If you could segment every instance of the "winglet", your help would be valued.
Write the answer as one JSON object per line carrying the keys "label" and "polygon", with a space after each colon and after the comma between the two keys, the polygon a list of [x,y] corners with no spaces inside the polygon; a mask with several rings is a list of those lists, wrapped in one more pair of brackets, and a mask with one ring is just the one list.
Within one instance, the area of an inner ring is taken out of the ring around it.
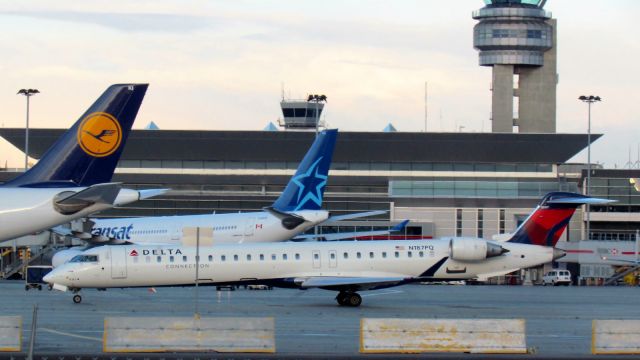
{"label": "winglet", "polygon": [[336,141],[338,131],[335,129],[321,131],[301,162],[295,174],[290,180],[280,197],[273,203],[272,207],[280,211],[319,210],[322,205],[323,196]]}
{"label": "winglet", "polygon": [[403,231],[408,223],[409,223],[409,220],[405,220],[400,223],[394,226],[389,230],[392,232],[396,232]]}
{"label": "winglet", "polygon": [[9,187],[81,187],[110,182],[115,168],[117,164],[149,84],[117,84],[109,87],[77,121],[72,127],[61,136],[43,156],[36,165],[23,174],[3,185]]}

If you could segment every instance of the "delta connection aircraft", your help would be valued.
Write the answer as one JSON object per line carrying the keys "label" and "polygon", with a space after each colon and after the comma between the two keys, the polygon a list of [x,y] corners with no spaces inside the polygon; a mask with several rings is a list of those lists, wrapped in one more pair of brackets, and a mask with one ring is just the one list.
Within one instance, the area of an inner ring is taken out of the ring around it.
{"label": "delta connection aircraft", "polygon": [[[357,218],[385,213],[381,211],[364,212],[330,217],[329,212],[321,209],[323,196],[337,136],[337,130],[325,130],[319,134],[306,154],[281,195],[271,206],[260,212],[133,218],[107,219],[91,219],[93,227],[89,233],[74,233],[75,236],[88,242],[90,246],[106,244],[124,244],[183,245],[183,228],[192,227],[209,228],[213,230],[213,244],[267,242],[314,239],[315,235],[297,235],[321,223]],[[324,240],[335,240],[360,236],[381,235],[404,228],[405,222],[390,230],[354,232],[322,235]],[[56,268],[88,248],[82,246],[59,251],[53,256],[52,263]]]}
{"label": "delta connection aircraft", "polygon": [[0,242],[46,229],[86,216],[92,213],[160,194],[165,190],[140,190],[121,189],[121,184],[110,182],[117,163],[149,84],[120,84],[110,86],[63,136],[49,149],[35,166],[16,178],[0,186]]}
{"label": "delta connection aircraft", "polygon": [[506,274],[521,269],[545,264],[564,255],[564,251],[554,248],[576,208],[583,204],[606,203],[610,200],[592,198],[577,194],[558,192],[547,194],[533,212],[506,242],[490,241],[477,238],[444,238],[435,240],[303,242],[216,245],[204,247],[127,245],[98,247],[88,250],[52,271],[43,279],[56,289],[75,291],[74,302],[79,303],[82,299],[77,292],[82,288],[106,288],[180,286],[193,285],[197,275],[199,284],[208,285],[233,284],[270,284],[274,286],[305,289],[318,288],[339,292],[336,299],[340,305],[359,306],[363,298],[356,291],[379,289],[420,281],[479,279]]}

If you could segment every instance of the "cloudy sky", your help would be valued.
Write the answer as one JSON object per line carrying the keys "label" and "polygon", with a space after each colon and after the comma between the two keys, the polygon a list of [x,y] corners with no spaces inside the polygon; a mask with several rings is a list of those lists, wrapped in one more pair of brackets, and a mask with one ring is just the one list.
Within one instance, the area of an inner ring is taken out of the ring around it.
{"label": "cloudy sky", "polygon": [[[424,131],[424,83],[429,82],[428,131],[490,131],[490,68],[478,67],[478,56],[472,45],[473,11],[484,6],[481,0],[436,1],[432,0],[234,0],[216,1],[170,0],[137,1],[0,0],[0,121],[4,127],[24,127],[25,99],[16,95],[19,88],[38,88],[42,93],[32,98],[31,121],[32,127],[69,127],[109,84],[123,82],[147,82],[151,84],[134,127],[141,128],[153,120],[163,129],[224,129],[257,130],[280,117],[279,102],[283,83],[287,97],[301,98],[312,92],[327,94],[326,122],[344,131],[379,131],[391,122],[400,131]],[[608,167],[625,167],[631,147],[633,163],[638,159],[640,140],[640,39],[637,18],[640,13],[640,0],[549,0],[546,7],[558,20],[559,54],[558,133],[585,133],[587,107],[576,99],[580,95],[598,94],[605,100],[593,108],[592,132],[606,134],[592,147],[592,158]],[[0,165],[21,166],[21,153],[0,139]],[[579,154],[573,161],[586,161],[586,152]]]}

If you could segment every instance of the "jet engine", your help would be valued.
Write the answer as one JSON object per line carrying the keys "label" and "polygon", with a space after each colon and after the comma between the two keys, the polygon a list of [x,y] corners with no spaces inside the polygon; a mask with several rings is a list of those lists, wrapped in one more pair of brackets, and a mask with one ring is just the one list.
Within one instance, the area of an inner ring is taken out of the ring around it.
{"label": "jet engine", "polygon": [[52,265],[54,268],[59,266],[65,263],[70,260],[77,255],[81,254],[81,253],[87,249],[83,246],[78,246],[58,251],[53,255],[52,260]]}
{"label": "jet engine", "polygon": [[488,242],[482,239],[464,238],[456,238],[450,240],[450,255],[451,259],[459,261],[479,261],[498,256],[510,251],[497,244]]}

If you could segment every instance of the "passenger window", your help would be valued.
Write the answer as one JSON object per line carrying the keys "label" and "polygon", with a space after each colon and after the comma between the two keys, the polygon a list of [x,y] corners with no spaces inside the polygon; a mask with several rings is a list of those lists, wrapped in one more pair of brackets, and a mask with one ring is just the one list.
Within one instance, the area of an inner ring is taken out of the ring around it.
{"label": "passenger window", "polygon": [[162,260],[161,256],[157,256],[157,262],[160,263],[161,263],[161,258]]}
{"label": "passenger window", "polygon": [[277,255],[273,254],[272,253],[271,258],[274,262],[276,260],[276,256]]}
{"label": "passenger window", "polygon": [[282,256],[283,260],[287,260],[288,258],[287,254],[283,254]]}
{"label": "passenger window", "polygon": [[246,256],[247,261],[251,261],[251,256],[252,255],[248,254]]}
{"label": "passenger window", "polygon": [[234,255],[234,261],[238,261],[238,255]]}
{"label": "passenger window", "polygon": [[369,254],[370,258],[374,258],[374,252],[370,252]]}
{"label": "passenger window", "polygon": [[382,252],[382,258],[386,258],[387,257],[387,253],[386,252]]}
{"label": "passenger window", "polygon": [[419,252],[419,257],[422,257],[420,258],[424,257],[424,252],[422,251]]}
{"label": "passenger window", "polygon": [[408,258],[411,258],[412,257],[412,253],[413,252],[409,251],[407,253]]}
{"label": "passenger window", "polygon": [[150,256],[146,256],[145,258],[145,262],[148,263],[150,263],[151,259],[150,260]]}
{"label": "passenger window", "polygon": [[315,253],[314,255],[314,259],[317,260],[319,259],[319,254]]}
{"label": "passenger window", "polygon": [[358,259],[362,259],[360,258],[362,257],[360,252],[357,252],[356,256]]}
{"label": "passenger window", "polygon": [[183,256],[183,262],[187,262],[187,256]]}
{"label": "passenger window", "polygon": [[395,255],[396,258],[399,258],[399,252],[396,251],[394,255]]}
{"label": "passenger window", "polygon": [[343,253],[343,258],[346,259],[348,259],[348,253],[346,252]]}
{"label": "passenger window", "polygon": [[295,254],[295,259],[298,260],[300,260],[300,254],[298,253]]}
{"label": "passenger window", "polygon": [[208,256],[208,261],[211,262],[213,261],[213,256],[211,255]]}
{"label": "passenger window", "polygon": [[222,255],[221,257],[221,261],[224,261],[222,262],[226,261],[226,255]]}
{"label": "passenger window", "polygon": [[331,260],[335,259],[335,253],[330,253],[330,259],[333,259]]}
{"label": "passenger window", "polygon": [[139,258],[136,256],[137,257],[133,257],[133,261],[134,263],[138,263],[139,259],[138,261]]}
{"label": "passenger window", "polygon": [[259,257],[259,258],[262,262],[264,259],[264,254],[260,254]]}
{"label": "passenger window", "polygon": [[170,257],[169,259],[172,264],[174,261],[174,256],[170,256]]}

